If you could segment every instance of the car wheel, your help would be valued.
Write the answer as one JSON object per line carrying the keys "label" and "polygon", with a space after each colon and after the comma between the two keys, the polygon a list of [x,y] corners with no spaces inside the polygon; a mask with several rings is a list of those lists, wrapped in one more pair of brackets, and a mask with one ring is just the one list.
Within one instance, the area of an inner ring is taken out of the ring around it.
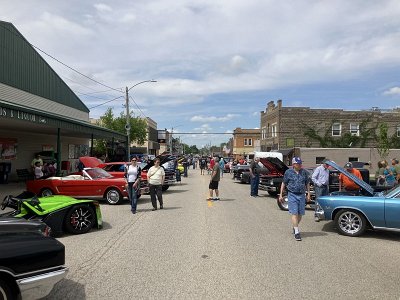
{"label": "car wheel", "polygon": [[268,194],[271,196],[276,197],[278,194],[278,192],[274,191],[268,191]]}
{"label": "car wheel", "polygon": [[48,188],[44,188],[44,190],[43,188],[40,194],[42,197],[45,197],[53,195],[53,191],[52,190]]}
{"label": "car wheel", "polygon": [[337,213],[335,217],[334,222],[340,234],[348,236],[358,236],[362,235],[365,231],[367,226],[367,221],[363,214],[357,211],[348,209],[342,209]]}
{"label": "car wheel", "polygon": [[169,189],[169,185],[163,185],[162,187],[162,191],[165,191]]}
{"label": "car wheel", "polygon": [[87,233],[95,224],[96,219],[95,212],[92,207],[82,204],[80,205],[76,205],[71,208],[67,213],[64,220],[64,225],[67,232],[74,234],[80,234]]}
{"label": "car wheel", "polygon": [[107,199],[108,204],[113,205],[118,204],[122,199],[123,198],[121,193],[116,189],[114,188],[108,189],[105,195],[106,201]]}
{"label": "car wheel", "polygon": [[279,201],[279,197],[277,197],[277,203],[280,209],[284,211],[288,211],[289,210],[288,207],[288,198],[286,194],[283,198],[284,199],[283,203]]}
{"label": "car wheel", "polygon": [[0,299],[9,300],[16,299],[15,295],[14,295],[13,291],[9,285],[8,286],[7,282],[1,279],[0,280]]}

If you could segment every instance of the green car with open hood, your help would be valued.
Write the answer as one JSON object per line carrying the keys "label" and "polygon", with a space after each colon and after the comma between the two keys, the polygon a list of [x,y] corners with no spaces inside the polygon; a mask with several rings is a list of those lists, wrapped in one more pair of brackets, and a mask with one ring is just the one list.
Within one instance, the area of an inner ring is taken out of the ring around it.
{"label": "green car with open hood", "polygon": [[59,235],[65,232],[73,234],[81,234],[90,231],[93,227],[102,228],[102,217],[99,202],[94,200],[79,200],[69,196],[61,195],[56,195],[45,197],[38,197],[28,192],[24,192],[16,197],[9,195],[5,197],[1,204],[1,209],[11,208],[11,211],[4,213],[0,217],[12,217],[23,218],[29,220],[33,219],[42,221],[48,225],[51,229],[52,235]]}

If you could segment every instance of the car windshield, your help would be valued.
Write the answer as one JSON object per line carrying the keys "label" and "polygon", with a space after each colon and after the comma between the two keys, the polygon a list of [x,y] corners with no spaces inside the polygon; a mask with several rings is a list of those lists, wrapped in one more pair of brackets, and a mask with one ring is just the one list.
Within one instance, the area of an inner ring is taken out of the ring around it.
{"label": "car windshield", "polygon": [[104,170],[100,168],[93,168],[89,169],[85,169],[85,170],[89,176],[93,179],[98,178],[110,178],[113,176],[109,174],[109,173]]}
{"label": "car windshield", "polygon": [[398,198],[400,194],[400,185],[396,186],[391,189],[384,191],[383,190],[383,195],[388,198]]}
{"label": "car windshield", "polygon": [[117,172],[124,172],[125,168],[125,165],[123,164],[108,164],[110,165],[106,165],[103,169],[108,172],[112,171]]}

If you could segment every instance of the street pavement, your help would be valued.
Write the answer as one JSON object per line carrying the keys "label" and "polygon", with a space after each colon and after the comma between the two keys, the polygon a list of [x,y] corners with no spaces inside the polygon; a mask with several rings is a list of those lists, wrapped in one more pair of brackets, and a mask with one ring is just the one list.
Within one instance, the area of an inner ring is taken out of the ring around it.
{"label": "street pavement", "polygon": [[113,206],[101,204],[105,228],[80,235],[64,235],[58,239],[66,246],[66,263],[70,270],[66,278],[57,284],[47,299],[279,299],[400,299],[400,234],[383,232],[367,232],[363,237],[355,238],[338,235],[330,222],[314,222],[312,210],[308,210],[301,225],[303,241],[294,241],[288,213],[279,210],[275,199],[260,190],[260,198],[249,197],[250,186],[234,182],[229,174],[225,174],[220,183],[221,201],[206,201],[209,178],[198,170],[189,170],[189,176],[164,193],[164,210],[151,211],[151,205],[148,194],[139,199],[137,215],[131,215],[129,203]]}

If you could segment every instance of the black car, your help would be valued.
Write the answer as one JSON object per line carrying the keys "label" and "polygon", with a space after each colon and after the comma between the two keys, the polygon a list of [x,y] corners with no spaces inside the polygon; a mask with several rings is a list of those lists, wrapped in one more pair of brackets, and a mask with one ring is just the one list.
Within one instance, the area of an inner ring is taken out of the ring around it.
{"label": "black car", "polygon": [[265,158],[260,158],[260,162],[269,170],[269,173],[260,175],[259,189],[267,191],[271,196],[277,196],[280,190],[280,188],[283,178],[284,173],[289,168],[282,161],[277,158],[273,157],[269,157]]}
{"label": "black car", "polygon": [[0,218],[0,299],[8,300],[19,299],[39,299],[48,295],[56,283],[65,277],[68,270],[65,266],[65,249],[64,245],[55,239],[49,236],[49,228],[43,223],[39,221],[29,221],[24,219],[12,218]]}
{"label": "black car", "polygon": [[231,177],[235,180],[241,180],[242,173],[245,172],[249,172],[250,166],[251,165],[243,165],[237,164],[233,169],[233,177]]}
{"label": "black car", "polygon": [[[250,184],[251,179],[250,172],[251,171],[244,171],[241,173],[240,180],[241,183]],[[260,175],[260,176],[269,174],[269,170],[267,168],[263,167],[259,169]]]}

